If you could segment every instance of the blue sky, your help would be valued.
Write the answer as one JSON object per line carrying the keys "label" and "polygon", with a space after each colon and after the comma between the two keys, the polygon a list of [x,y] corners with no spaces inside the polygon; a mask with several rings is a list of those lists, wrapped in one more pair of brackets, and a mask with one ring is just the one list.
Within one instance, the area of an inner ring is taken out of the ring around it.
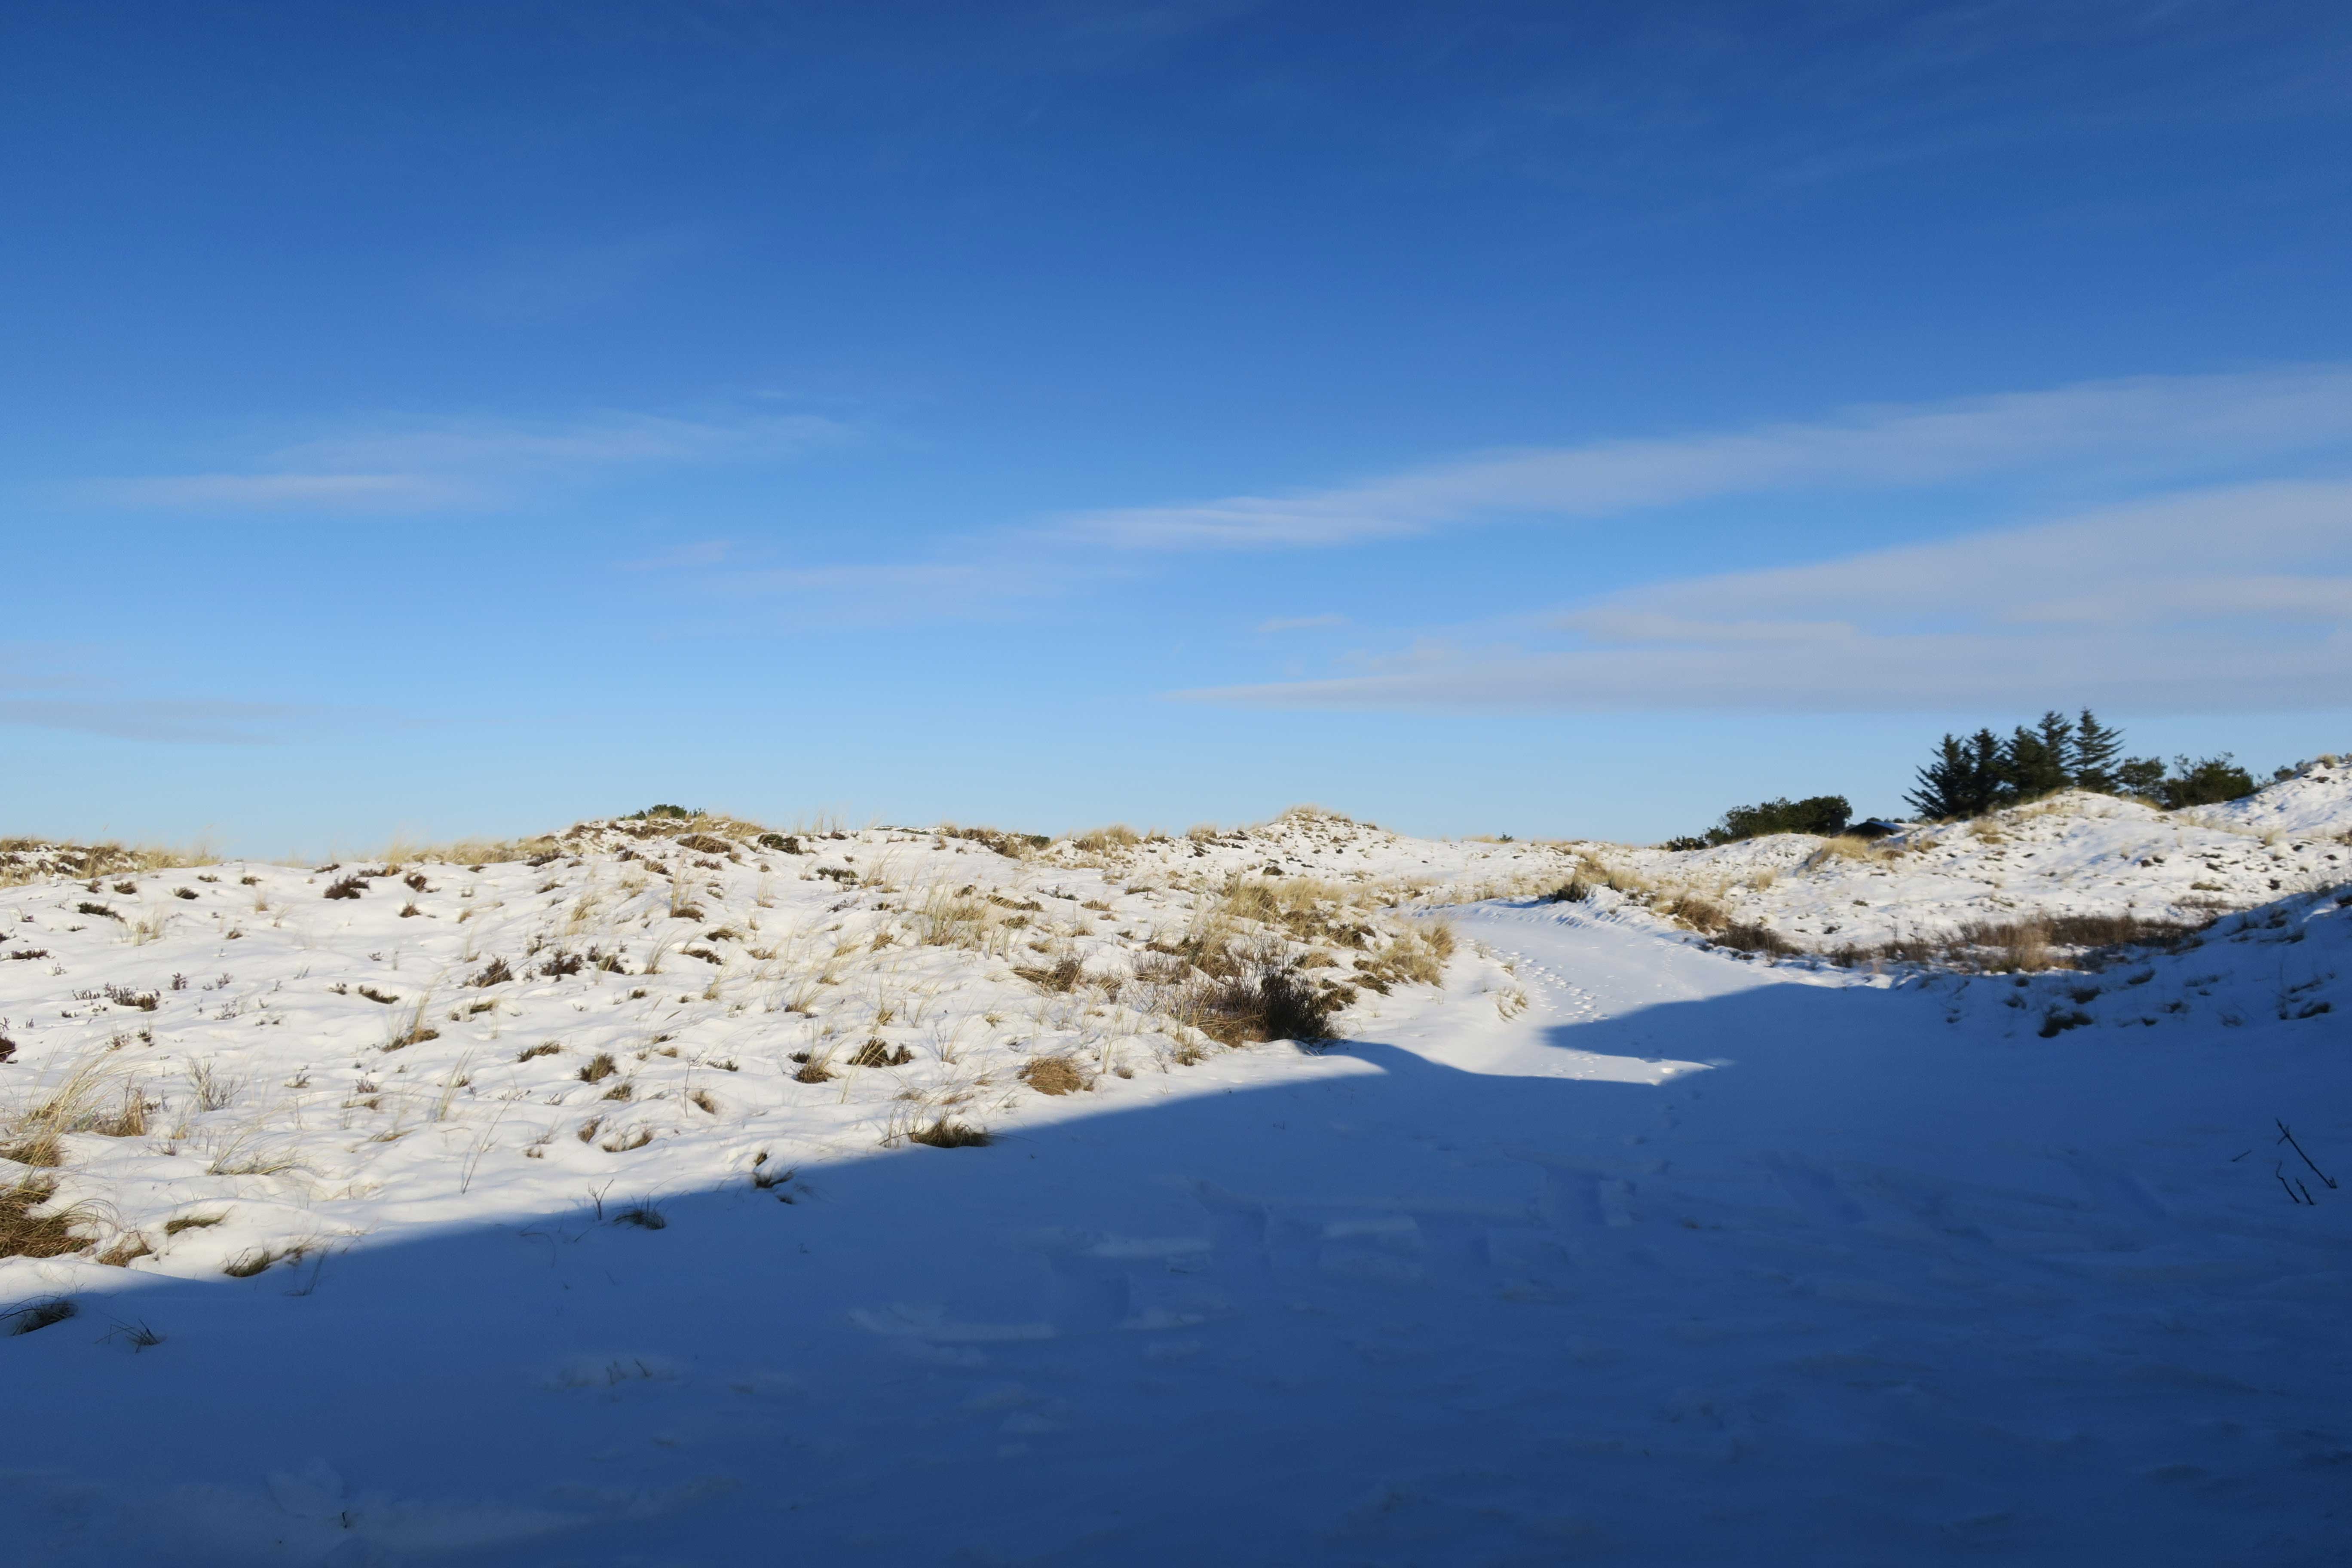
{"label": "blue sky", "polygon": [[1412,831],[1664,837],[1760,795],[1835,790],[1885,811],[1940,730],[2095,703],[2145,752],[2231,750],[2261,767],[2352,743],[2352,11],[2314,3],[1606,5],[41,5],[0,16],[0,515],[12,591],[0,637],[0,831],[192,838],[263,853],[532,828],[668,798],[762,816],[1066,826],[1249,819],[1307,799]]}

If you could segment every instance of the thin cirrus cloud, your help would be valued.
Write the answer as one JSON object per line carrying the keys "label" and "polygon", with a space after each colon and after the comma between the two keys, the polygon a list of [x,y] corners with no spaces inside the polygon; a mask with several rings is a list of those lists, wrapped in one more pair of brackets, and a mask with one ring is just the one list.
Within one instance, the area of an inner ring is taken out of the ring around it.
{"label": "thin cirrus cloud", "polygon": [[495,321],[536,321],[575,314],[635,295],[663,272],[711,248],[709,237],[691,228],[676,228],[604,240],[509,244],[453,281],[445,291],[449,302],[465,311]]}
{"label": "thin cirrus cloud", "polygon": [[1100,544],[1158,550],[1335,546],[1427,533],[1513,513],[1586,519],[1727,496],[1779,490],[1918,487],[2055,466],[2110,465],[2140,475],[2178,474],[2352,443],[2352,365],[2321,365],[2208,375],[2137,377],[1919,405],[1866,407],[1830,421],[1770,425],[1736,432],[1507,451],[1286,497],[1236,496],[1202,503],[1097,510],[1065,521],[1064,533]]}
{"label": "thin cirrus cloud", "polygon": [[792,458],[849,437],[849,427],[821,416],[794,415],[707,420],[635,413],[609,413],[571,421],[408,420],[282,447],[248,469],[84,480],[76,492],[88,504],[140,509],[227,511],[312,510],[427,510],[504,505],[528,483],[577,480],[631,468],[772,461]]}
{"label": "thin cirrus cloud", "polygon": [[285,723],[310,716],[310,711],[285,705],[195,700],[110,700],[0,698],[0,723],[133,741],[201,744],[255,745],[274,743]]}
{"label": "thin cirrus cloud", "polygon": [[1646,585],[1567,610],[1550,623],[1571,646],[1474,653],[1433,646],[1343,677],[1180,693],[1192,699],[1286,707],[1348,708],[1495,707],[1579,710],[1702,709],[1887,711],[2086,701],[2143,711],[2342,709],[2352,690],[2352,481],[2225,486],[1937,542],[1879,550],[1810,565],[1721,574]]}
{"label": "thin cirrus cloud", "polygon": [[964,558],[817,563],[777,562],[763,546],[723,539],[688,542],[657,556],[624,563],[626,570],[645,574],[689,614],[689,624],[698,637],[723,631],[746,635],[857,627],[930,626],[951,622],[999,622],[1024,617],[1039,599],[1065,595],[1084,584],[1099,584],[1112,575],[1098,568],[984,550]]}

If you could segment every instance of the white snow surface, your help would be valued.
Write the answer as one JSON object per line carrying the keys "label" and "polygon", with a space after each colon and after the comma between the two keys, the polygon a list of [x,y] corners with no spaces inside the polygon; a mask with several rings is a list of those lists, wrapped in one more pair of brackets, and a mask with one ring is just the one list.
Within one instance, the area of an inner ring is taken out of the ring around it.
{"label": "white snow surface", "polygon": [[1869,946],[1900,938],[1952,933],[1966,924],[2055,917],[2130,915],[2151,921],[2201,924],[2214,915],[2352,880],[2352,764],[2322,764],[2231,805],[2170,813],[2137,802],[2074,791],[1965,824],[1917,826],[1849,857],[1811,835],[1778,835],[1697,851],[1601,850],[1597,857],[1711,899],[1737,921],[1764,926],[1809,952]]}
{"label": "white snow surface", "polygon": [[[1246,833],[1003,858],[971,841],[887,829],[706,855],[592,824],[545,865],[418,863],[330,900],[335,872],[244,863],[0,889],[0,1104],[33,1107],[84,1070],[101,1110],[149,1101],[144,1134],[69,1131],[48,1178],[101,1242],[141,1237],[149,1256],[0,1258],[0,1304],[68,1300],[78,1314],[0,1342],[17,1444],[0,1468],[0,1532],[14,1561],[53,1564],[841,1563],[2340,1563],[2352,1546],[2352,1359],[2339,1330],[2352,1257],[2352,910],[2339,891],[2345,790],[2335,773],[2191,818],[2081,796],[1862,863],[1783,838],[1680,856],[1591,845],[1435,844],[1307,813]],[[1443,986],[1362,990],[1333,1046],[1202,1050],[1131,973],[1211,885],[1236,872],[1374,884],[1453,922],[1463,942]],[[1780,870],[1740,912],[1833,944],[1854,931],[2049,909],[2234,910],[2189,947],[2088,973],[1880,975],[1735,958],[1621,900],[1534,902],[1588,855],[1696,889]],[[1008,925],[992,952],[920,943],[926,900],[969,887]],[[1068,1056],[1094,1078],[1087,1092],[1041,1097],[1014,1075],[1038,1055]],[[991,1146],[935,1150],[895,1136],[941,1114],[989,1127]],[[1096,982],[1054,993],[1012,972],[1069,952]],[[831,1051],[835,1079],[800,1083],[793,1054]],[[868,1038],[912,1060],[847,1068]]]}

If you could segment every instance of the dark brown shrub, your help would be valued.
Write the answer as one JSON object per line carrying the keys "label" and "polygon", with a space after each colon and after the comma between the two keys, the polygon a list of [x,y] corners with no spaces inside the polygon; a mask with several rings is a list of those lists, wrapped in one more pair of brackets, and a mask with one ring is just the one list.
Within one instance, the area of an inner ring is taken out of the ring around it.
{"label": "dark brown shrub", "polygon": [[907,1134],[909,1142],[937,1148],[956,1148],[986,1146],[993,1141],[985,1131],[949,1119],[943,1119],[917,1127]]}
{"label": "dark brown shrub", "polygon": [[1798,949],[1773,931],[1760,924],[1730,922],[1712,938],[1715,945],[1734,951],[1780,955],[1794,953]]}
{"label": "dark brown shrub", "polygon": [[1198,985],[1191,997],[1195,1026],[1225,1045],[1280,1039],[1311,1042],[1330,1038],[1329,1017],[1335,1001],[1289,966],[1260,965],[1250,971]]}

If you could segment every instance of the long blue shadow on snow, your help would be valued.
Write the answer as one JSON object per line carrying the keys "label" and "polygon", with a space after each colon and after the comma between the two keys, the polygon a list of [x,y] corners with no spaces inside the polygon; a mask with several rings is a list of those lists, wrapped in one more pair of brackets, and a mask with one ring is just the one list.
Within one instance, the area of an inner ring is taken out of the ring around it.
{"label": "long blue shadow on snow", "polygon": [[[1904,1110],[1821,1087],[1937,1023],[1916,995],[1765,984],[1550,1033],[1555,1043],[1601,1054],[1730,1056],[1739,1065],[1661,1088],[1459,1072],[1374,1039],[1333,1047],[1378,1069],[1123,1107],[967,1150],[906,1149],[812,1172],[785,1203],[749,1186],[660,1196],[661,1230],[603,1224],[588,1210],[391,1241],[245,1281],[163,1281],[86,1302],[82,1317],[0,1344],[11,1430],[37,1435],[0,1478],[0,1516],[20,1562],[81,1563],[1224,1563],[1558,1562],[1565,1542],[1639,1562],[1759,1561],[1758,1540],[1806,1540],[1831,1513],[1904,1562],[1940,1562],[1976,1550],[1882,1519],[1851,1462],[1862,1451],[1906,1455],[1937,1496],[2014,1481],[2016,1457],[1939,1458],[1936,1430],[1850,1415],[1769,1454],[1696,1437],[1668,1458],[1626,1436],[1686,1389],[1756,1377],[1746,1339],[1686,1331],[1755,1290],[1748,1259],[1708,1231],[1642,1205],[1664,1119],[1804,1129]],[[2216,1533],[2183,1488],[2152,1500],[2098,1465],[2038,1453],[2034,1473],[2069,1489],[2076,1549],[2142,1542],[2165,1563]],[[1974,1305],[1885,1313],[1879,1354],[1927,1360]],[[165,1336],[145,1352],[99,1335],[115,1318]],[[1731,1517],[1684,1506],[1695,1486],[1741,1499]],[[616,1155],[612,1201],[642,1196]]]}

